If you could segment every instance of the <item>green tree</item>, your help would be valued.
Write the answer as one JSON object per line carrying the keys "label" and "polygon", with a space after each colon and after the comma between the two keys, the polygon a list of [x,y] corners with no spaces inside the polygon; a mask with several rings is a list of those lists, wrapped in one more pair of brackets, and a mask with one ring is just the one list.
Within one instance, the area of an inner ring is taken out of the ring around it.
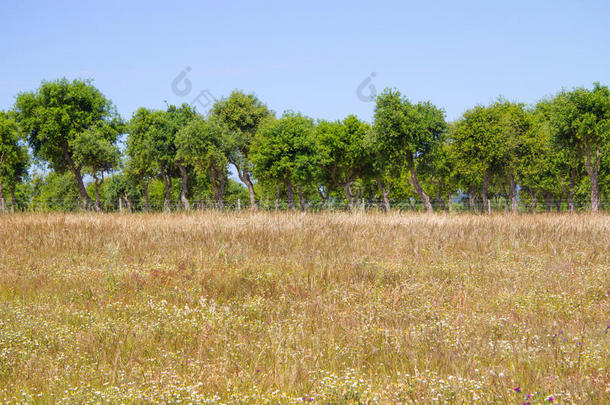
{"label": "green tree", "polygon": [[240,91],[233,91],[230,96],[215,103],[212,109],[212,115],[219,119],[230,131],[227,141],[227,155],[229,163],[235,167],[239,178],[248,188],[251,208],[256,209],[257,207],[253,183],[251,177],[252,165],[250,159],[250,148],[254,137],[262,123],[274,115],[254,94],[246,94]]}
{"label": "green tree", "polygon": [[502,130],[500,123],[500,115],[498,110],[483,106],[477,106],[472,109],[466,111],[461,119],[457,121],[455,129],[452,133],[453,152],[460,183],[468,192],[472,206],[474,202],[474,190],[480,186],[482,201],[485,207],[489,207],[488,193],[491,181],[494,176],[501,172],[504,153],[501,140]]}
{"label": "green tree", "polygon": [[120,120],[112,103],[96,88],[92,85],[90,80],[75,80],[71,82],[64,78],[53,82],[43,81],[39,89],[33,92],[20,93],[17,97],[15,105],[18,123],[26,134],[35,156],[49,162],[54,170],[60,173],[70,170],[74,176],[82,199],[88,208],[91,204],[91,200],[86,190],[82,176],[82,166],[74,160],[74,140],[95,126],[120,124]]}
{"label": "green tree", "polygon": [[212,116],[207,119],[200,117],[193,120],[186,126],[179,131],[176,136],[177,156],[177,160],[194,167],[196,172],[208,175],[213,192],[219,208],[224,210],[224,194],[227,181],[227,169],[228,161],[226,151],[226,140],[230,133],[229,129],[216,117]]}
{"label": "green tree", "polygon": [[21,138],[19,130],[13,114],[9,112],[0,111],[0,210],[3,214],[6,210],[6,206],[4,194],[4,186],[8,186],[11,196],[11,210],[14,210],[15,202],[15,186],[20,183],[27,173],[29,158],[25,145],[21,142]]}
{"label": "green tree", "polygon": [[332,185],[342,188],[351,207],[355,205],[357,196],[354,192],[353,185],[365,172],[368,166],[369,152],[366,147],[366,137],[371,127],[352,114],[341,121],[330,122],[321,120],[317,125],[315,131],[321,182],[321,187]]}
{"label": "green tree", "polygon": [[285,185],[288,199],[288,205],[290,209],[294,209],[294,187],[296,186],[302,211],[306,208],[303,190],[303,186],[310,184],[313,180],[317,161],[313,134],[314,124],[312,119],[292,112],[286,112],[280,119],[272,121],[262,127],[255,137],[252,144],[251,157],[256,178]]}
{"label": "green tree", "polygon": [[115,144],[118,134],[117,129],[111,126],[105,125],[94,126],[86,131],[71,142],[71,147],[73,151],[73,159],[75,164],[80,167],[94,178],[95,201],[94,206],[97,212],[101,212],[100,195],[100,186],[104,179],[104,173],[108,173],[117,167],[120,162],[120,153],[118,148]]}
{"label": "green tree", "polygon": [[[181,200],[187,210],[190,206],[186,196],[188,177],[187,169],[181,160],[177,159],[175,139],[177,133],[197,116],[195,112],[190,106],[185,104],[180,107],[168,106],[167,111],[140,108],[134,114],[129,125],[129,136],[127,142],[127,153],[130,159],[132,173],[140,173],[145,176],[155,173],[162,179],[165,191],[164,202],[164,210],[169,212],[171,200],[172,178],[179,170],[182,180]],[[145,198],[149,189],[145,186],[146,193]]]}
{"label": "green tree", "polygon": [[595,82],[593,89],[577,88],[570,91],[562,91],[552,100],[553,110],[551,117],[551,126],[554,134],[565,147],[571,150],[579,157],[584,157],[586,170],[590,180],[591,192],[591,209],[595,212],[599,210],[601,198],[598,178],[602,153],[610,140],[610,91],[607,87]]}
{"label": "green tree", "polygon": [[418,162],[427,158],[434,147],[441,139],[446,129],[446,124],[443,111],[428,102],[412,103],[397,90],[386,89],[383,93],[378,96],[375,111],[373,132],[377,146],[377,155],[383,155],[391,177],[395,176],[400,167],[407,167],[410,173],[412,186],[423,202],[427,211],[431,212],[433,208],[428,195],[421,186],[416,171]]}
{"label": "green tree", "polygon": [[505,178],[508,182],[508,200],[510,200],[512,212],[516,214],[518,210],[517,189],[517,180],[520,180],[523,169],[521,163],[524,157],[532,154],[529,149],[532,145],[528,138],[532,133],[530,129],[533,117],[525,108],[524,104],[516,103],[500,99],[490,106],[498,114],[499,136],[494,147],[499,150],[498,153],[500,161],[498,164],[499,175]]}

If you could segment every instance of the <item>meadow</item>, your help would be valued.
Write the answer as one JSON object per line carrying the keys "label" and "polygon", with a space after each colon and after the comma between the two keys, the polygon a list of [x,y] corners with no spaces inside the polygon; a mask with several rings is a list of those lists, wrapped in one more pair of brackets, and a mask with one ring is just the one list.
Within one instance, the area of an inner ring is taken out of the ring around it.
{"label": "meadow", "polygon": [[377,403],[610,403],[610,216],[589,214],[510,215],[339,213],[263,213],[213,211],[172,214],[17,214],[0,216],[0,403],[311,403],[320,404]]}

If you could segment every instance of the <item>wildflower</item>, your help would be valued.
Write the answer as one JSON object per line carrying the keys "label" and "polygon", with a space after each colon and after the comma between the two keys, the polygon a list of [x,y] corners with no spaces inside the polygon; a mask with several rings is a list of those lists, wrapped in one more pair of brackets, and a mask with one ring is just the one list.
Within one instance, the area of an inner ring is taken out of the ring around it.
{"label": "wildflower", "polygon": [[520,393],[521,391],[519,386],[517,387],[515,387],[514,390],[515,392]]}
{"label": "wildflower", "polygon": [[550,396],[546,399],[551,403],[555,402],[554,401],[554,400],[553,396]]}

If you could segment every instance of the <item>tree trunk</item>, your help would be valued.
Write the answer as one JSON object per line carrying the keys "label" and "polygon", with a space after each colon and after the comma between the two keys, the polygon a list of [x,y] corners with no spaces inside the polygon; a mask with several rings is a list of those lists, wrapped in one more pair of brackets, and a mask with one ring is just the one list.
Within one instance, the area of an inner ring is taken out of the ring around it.
{"label": "tree trunk", "polygon": [[82,175],[79,168],[76,167],[66,147],[63,150],[66,161],[70,170],[74,175],[76,179],[80,195],[87,209],[89,209],[91,205],[91,200],[86,190],[82,177]]}
{"label": "tree trunk", "polygon": [[94,207],[97,213],[102,212],[101,208],[99,191],[99,187],[100,183],[96,175],[94,175],[94,187],[95,199],[95,203]]}
{"label": "tree trunk", "polygon": [[353,194],[351,189],[351,185],[353,182],[353,180],[348,180],[343,185],[344,191],[347,198],[348,198],[349,204],[350,209],[353,209],[356,202],[356,198]]}
{"label": "tree trunk", "polygon": [[375,178],[379,188],[379,189],[382,194],[385,210],[386,212],[390,212],[391,208],[389,198],[388,198],[391,188],[391,184],[388,184],[387,190],[385,187],[384,189],[384,187],[380,177]]}
{"label": "tree trunk", "polygon": [[297,192],[298,194],[300,207],[301,211],[305,211],[306,209],[306,205],[302,189],[301,185],[297,185]]}
{"label": "tree trunk", "polygon": [[179,164],[178,163],[178,167],[181,174],[182,179],[181,190],[181,200],[183,204],[186,211],[190,211],[190,204],[187,198],[188,188],[188,174],[186,169],[183,165]]}
{"label": "tree trunk", "polygon": [[125,192],[124,197],[125,201],[127,205],[127,209],[130,214],[132,211],[132,207],[131,202],[127,194]]}
{"label": "tree trunk", "polygon": [[288,209],[293,210],[295,209],[294,200],[294,193],[292,184],[290,180],[285,180],[285,184],[287,189]]}
{"label": "tree trunk", "polygon": [[439,181],[438,184],[438,194],[437,199],[443,211],[446,211],[447,208],[445,202],[443,198],[442,192],[443,188],[442,186],[442,182]]}
{"label": "tree trunk", "polygon": [[509,174],[509,196],[510,196],[512,212],[515,214],[518,212],[518,207],[517,194],[515,178],[514,174],[510,173],[512,174]]}
{"label": "tree trunk", "polygon": [[211,183],[215,197],[217,203],[220,210],[224,210],[224,176],[221,175],[213,163],[210,167],[210,175]]}
{"label": "tree trunk", "polygon": [[551,211],[551,195],[549,192],[545,192],[545,207],[546,213],[550,213]]}
{"label": "tree trunk", "polygon": [[15,190],[15,186],[13,186],[10,191],[11,197],[11,213],[14,213],[16,208],[16,203]]}
{"label": "tree trunk", "polygon": [[164,185],[165,190],[164,207],[164,211],[166,212],[170,212],[171,208],[170,204],[171,196],[171,176],[170,176],[163,171],[161,173]]}
{"label": "tree trunk", "polygon": [[448,204],[449,212],[453,212],[453,199],[451,195],[449,197]]}
{"label": "tree trunk", "polygon": [[533,190],[534,189],[529,188],[530,197],[532,202],[531,208],[531,212],[534,213],[536,212],[537,200],[535,193]]}
{"label": "tree trunk", "polygon": [[250,203],[252,211],[258,208],[257,206],[254,189],[252,181],[251,181],[249,173],[247,169],[241,170],[237,164],[233,163],[234,167],[235,167],[238,174],[239,179],[247,186],[249,193]]}
{"label": "tree trunk", "polygon": [[486,208],[485,208],[488,212],[488,214],[491,214],[491,212],[488,198],[487,193],[487,191],[489,183],[489,176],[485,173],[483,176],[483,184],[481,192],[483,203]]}
{"label": "tree trunk", "polygon": [[569,210],[571,213],[575,212],[574,196],[575,176],[575,169],[571,167],[570,172],[570,182],[568,196],[568,204]]}
{"label": "tree trunk", "polygon": [[557,212],[561,212],[561,198],[560,198],[556,200],[555,199],[555,204]]}
{"label": "tree trunk", "polygon": [[3,191],[3,186],[1,181],[0,183],[0,212],[1,210],[2,214],[5,214],[6,211],[5,202]]}
{"label": "tree trunk", "polygon": [[410,172],[411,174],[411,180],[414,188],[416,192],[419,196],[423,202],[427,212],[429,213],[433,212],[433,208],[429,197],[426,193],[421,187],[418,181],[413,164],[411,164]]}
{"label": "tree trunk", "polygon": [[473,212],[477,212],[477,208],[476,206],[474,189],[475,188],[471,187],[469,189],[469,204]]}
{"label": "tree trunk", "polygon": [[276,183],[276,192],[275,207],[275,211],[277,212],[279,211],[280,197],[280,188],[279,183],[280,182]]}
{"label": "tree trunk", "polygon": [[592,151],[589,143],[587,141],[585,150],[586,158],[586,164],[585,164],[587,172],[590,178],[591,188],[591,210],[596,213],[599,209],[600,203],[601,202],[598,183],[598,172],[600,161],[600,151],[598,150],[595,151],[595,157],[592,156]]}
{"label": "tree trunk", "polygon": [[150,200],[148,190],[148,182],[145,182],[142,191],[142,193],[145,199],[145,208],[146,212],[150,212]]}

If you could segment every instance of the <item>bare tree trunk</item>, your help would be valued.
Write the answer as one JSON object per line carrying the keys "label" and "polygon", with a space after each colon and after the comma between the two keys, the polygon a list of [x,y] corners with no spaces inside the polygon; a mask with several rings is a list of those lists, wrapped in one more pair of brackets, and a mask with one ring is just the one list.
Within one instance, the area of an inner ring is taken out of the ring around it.
{"label": "bare tree trunk", "polygon": [[546,213],[550,213],[551,211],[551,195],[549,192],[545,192],[545,207]]}
{"label": "bare tree trunk", "polygon": [[421,187],[418,181],[415,171],[414,165],[411,162],[410,166],[411,180],[414,188],[416,192],[419,196],[423,202],[427,212],[429,213],[433,212],[433,208],[429,197],[426,193]]}
{"label": "bare tree trunk", "polygon": [[518,207],[517,194],[515,178],[514,174],[511,173],[509,176],[509,196],[510,196],[512,212],[516,214],[517,212],[518,214]]}
{"label": "bare tree trunk", "polygon": [[447,207],[444,200],[442,193],[443,187],[442,182],[439,181],[438,184],[439,189],[437,199],[440,205],[442,210],[445,211],[447,210]]}
{"label": "bare tree trunk", "polygon": [[561,198],[560,198],[556,200],[555,199],[555,204],[557,212],[561,212]]}
{"label": "bare tree trunk", "polygon": [[13,186],[10,191],[11,197],[11,213],[14,213],[16,208],[16,203],[15,190],[15,186]]}
{"label": "bare tree trunk", "polygon": [[224,174],[221,174],[219,182],[219,186],[218,203],[221,210],[224,210],[225,206],[224,205],[224,195],[226,184],[226,180]]}
{"label": "bare tree trunk", "polygon": [[276,192],[275,207],[275,211],[277,212],[279,211],[280,195],[280,188],[279,183],[276,183]]}
{"label": "bare tree trunk", "polygon": [[451,195],[450,194],[448,202],[449,212],[453,212],[453,199]]}
{"label": "bare tree trunk", "polygon": [[3,191],[3,185],[1,181],[0,182],[0,210],[4,215],[6,212],[5,201]]}
{"label": "bare tree trunk", "polygon": [[145,199],[145,208],[146,212],[150,212],[150,202],[148,190],[148,182],[145,182],[142,191],[142,193]]}
{"label": "bare tree trunk", "polygon": [[485,206],[487,211],[488,211],[488,214],[491,214],[491,212],[488,198],[487,193],[487,191],[489,183],[489,176],[485,173],[483,176],[483,184],[481,192],[481,194],[484,206]]}
{"label": "bare tree trunk", "polygon": [[252,210],[256,210],[258,207],[256,201],[254,189],[252,181],[251,181],[249,172],[246,168],[242,171],[238,165],[232,162],[238,174],[239,179],[247,186],[249,192],[250,204]]}
{"label": "bare tree trunk", "polygon": [[350,209],[353,209],[355,204],[355,197],[352,192],[351,189],[351,185],[354,181],[349,181],[344,184],[344,191],[348,199],[349,203]]}
{"label": "bare tree trunk", "polygon": [[474,189],[475,188],[471,187],[469,189],[469,204],[473,212],[477,212],[477,208],[476,206]]}
{"label": "bare tree trunk", "polygon": [[595,150],[595,160],[593,163],[593,158],[591,148],[589,143],[587,141],[586,148],[586,160],[585,164],[587,172],[590,178],[591,186],[591,210],[594,212],[598,212],[601,200],[599,191],[598,180],[598,172],[600,161],[600,154],[599,150]]}
{"label": "bare tree trunk", "polygon": [[531,208],[531,212],[534,213],[536,212],[537,200],[535,193],[533,189],[529,188],[530,197],[532,202]]}
{"label": "bare tree trunk", "polygon": [[132,211],[132,205],[130,200],[126,192],[124,195],[124,199],[127,205],[127,209],[130,214]]}
{"label": "bare tree trunk", "polygon": [[[98,176],[94,175],[94,183],[95,203],[94,207],[97,213],[102,212],[101,208],[99,190],[100,182],[97,177]],[[95,172],[95,167],[94,170]]]}
{"label": "bare tree trunk", "polygon": [[304,196],[303,194],[301,185],[297,185],[297,191],[299,198],[299,202],[301,211],[305,211],[306,210],[306,206]]}
{"label": "bare tree trunk", "polygon": [[574,196],[575,176],[575,169],[571,167],[570,172],[570,182],[568,196],[568,204],[569,210],[571,213],[575,212]]}
{"label": "bare tree trunk", "polygon": [[285,180],[285,184],[287,189],[288,209],[293,210],[295,209],[294,200],[294,193],[292,184],[290,180]]}
{"label": "bare tree trunk", "polygon": [[171,208],[170,204],[171,198],[171,176],[170,176],[164,172],[166,171],[162,171],[161,173],[164,185],[165,190],[164,207],[164,211],[166,212],[170,212]]}
{"label": "bare tree trunk", "polygon": [[225,179],[223,174],[218,170],[214,164],[210,168],[210,177],[213,190],[218,206],[220,210],[224,210],[224,195]]}
{"label": "bare tree trunk", "polygon": [[186,211],[190,211],[190,204],[187,198],[188,188],[188,174],[186,169],[183,165],[179,164],[178,163],[178,167],[181,174],[182,179],[181,190],[181,200],[183,204]]}
{"label": "bare tree trunk", "polygon": [[67,148],[64,148],[63,150],[65,158],[68,164],[69,169],[74,175],[76,179],[80,195],[83,200],[86,209],[89,209],[91,205],[91,200],[87,192],[82,177],[81,170],[77,168],[68,152]]}
{"label": "bare tree trunk", "polygon": [[380,191],[381,191],[386,212],[390,212],[391,208],[389,198],[388,198],[391,188],[391,184],[388,184],[387,189],[385,188],[384,187],[380,177],[377,177],[376,180],[377,183]]}

